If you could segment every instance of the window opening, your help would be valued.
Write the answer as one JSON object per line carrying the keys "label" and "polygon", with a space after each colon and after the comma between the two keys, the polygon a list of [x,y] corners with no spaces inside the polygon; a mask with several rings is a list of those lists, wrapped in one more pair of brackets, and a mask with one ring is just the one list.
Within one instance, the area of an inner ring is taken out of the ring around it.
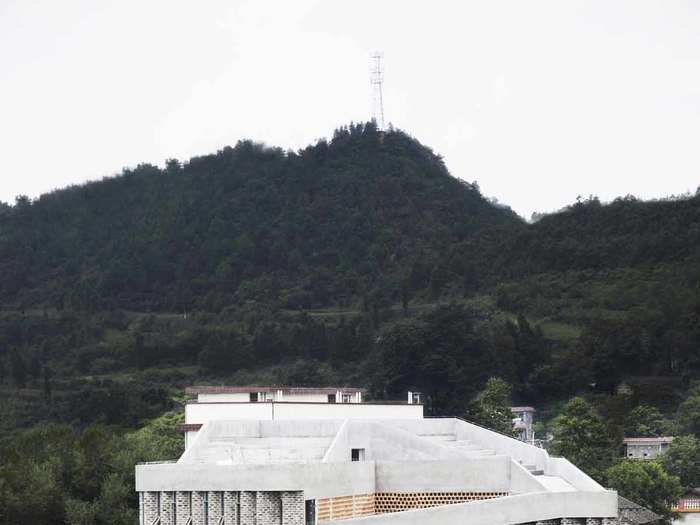
{"label": "window opening", "polygon": [[351,449],[351,461],[355,462],[364,461],[365,459],[365,449],[363,448],[355,448]]}
{"label": "window opening", "polygon": [[315,500],[305,500],[305,525],[316,525],[315,508]]}

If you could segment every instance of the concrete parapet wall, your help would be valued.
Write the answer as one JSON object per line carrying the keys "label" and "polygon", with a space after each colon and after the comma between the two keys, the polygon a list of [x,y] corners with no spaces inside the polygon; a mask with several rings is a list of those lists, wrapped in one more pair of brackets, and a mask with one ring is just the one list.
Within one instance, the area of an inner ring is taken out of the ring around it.
{"label": "concrete parapet wall", "polygon": [[510,462],[510,494],[522,494],[534,492],[544,492],[546,489],[543,484],[539,481],[537,476],[534,476],[519,463],[512,458],[508,458]]}
{"label": "concrete parapet wall", "polygon": [[491,456],[486,458],[405,462],[363,462],[253,465],[168,464],[137,465],[136,470],[136,489],[143,492],[180,491],[305,491],[308,499],[323,498],[380,492],[524,492],[529,489],[541,491],[541,485],[518,465],[513,465],[510,458],[503,456]]}
{"label": "concrete parapet wall", "polygon": [[185,407],[185,423],[202,424],[210,421],[235,420],[278,420],[329,419],[333,420],[354,419],[379,419],[386,420],[423,419],[423,405],[390,404],[340,403],[276,402],[244,403],[204,402],[202,403],[188,403]]}
{"label": "concrete parapet wall", "polygon": [[141,492],[154,491],[306,491],[308,500],[320,497],[332,497],[375,492],[375,462],[355,462],[351,463],[332,463],[252,465],[168,464],[136,465],[136,490]]}
{"label": "concrete parapet wall", "polygon": [[589,491],[605,491],[603,487],[567,460],[568,459],[557,457],[549,457],[546,465],[545,470],[548,475],[557,476],[564,479],[578,490]]}
{"label": "concrete parapet wall", "polygon": [[211,429],[209,439],[240,437],[270,438],[279,437],[289,438],[298,437],[332,437],[336,435],[344,420],[285,420],[263,421],[250,421],[246,420],[230,421],[223,420],[210,423]]}
{"label": "concrete parapet wall", "polygon": [[475,460],[443,461],[425,461],[406,463],[376,462],[376,489],[378,493],[383,492],[391,493],[402,492],[489,492],[508,493],[510,489],[510,476],[511,462],[510,458],[503,456],[494,456]]}
{"label": "concrete parapet wall", "polygon": [[388,405],[355,403],[329,404],[325,403],[319,404],[305,403],[274,403],[274,419],[281,419],[380,419],[384,420],[401,419],[423,419],[423,405],[388,404]]}

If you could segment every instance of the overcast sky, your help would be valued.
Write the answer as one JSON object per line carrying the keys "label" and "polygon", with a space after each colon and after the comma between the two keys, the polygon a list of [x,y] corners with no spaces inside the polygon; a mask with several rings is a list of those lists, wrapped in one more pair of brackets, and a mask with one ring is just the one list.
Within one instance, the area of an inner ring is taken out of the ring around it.
{"label": "overcast sky", "polygon": [[700,182],[700,1],[505,1],[252,0],[117,0],[0,0],[0,200],[10,202],[18,193],[34,196],[66,185],[117,173],[126,166],[209,153],[247,137],[294,150],[330,134],[336,126],[370,118],[369,54],[377,48],[385,54],[385,108],[387,119],[441,154],[453,175],[479,183],[483,193],[509,205],[522,215],[557,209],[574,201],[577,195],[595,194],[605,201],[629,193],[645,198],[695,191]]}

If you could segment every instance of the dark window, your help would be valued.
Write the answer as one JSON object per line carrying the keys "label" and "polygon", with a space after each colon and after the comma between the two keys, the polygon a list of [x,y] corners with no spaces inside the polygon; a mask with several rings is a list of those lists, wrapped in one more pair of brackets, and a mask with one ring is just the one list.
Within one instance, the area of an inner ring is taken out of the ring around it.
{"label": "dark window", "polygon": [[328,394],[328,403],[336,403],[336,394]]}
{"label": "dark window", "polygon": [[256,392],[251,392],[250,395],[250,402],[254,403],[258,401],[258,393]]}
{"label": "dark window", "polygon": [[172,523],[177,523],[177,494],[176,492],[172,492],[171,507],[171,515]]}
{"label": "dark window", "polygon": [[204,521],[204,525],[209,525],[209,517],[208,496],[208,492],[203,492],[203,501]]}
{"label": "dark window", "polygon": [[351,448],[351,461],[355,462],[364,461],[365,457],[365,449],[357,449],[353,448],[352,450]]}
{"label": "dark window", "polygon": [[315,512],[315,500],[305,500],[305,525],[316,525]]}

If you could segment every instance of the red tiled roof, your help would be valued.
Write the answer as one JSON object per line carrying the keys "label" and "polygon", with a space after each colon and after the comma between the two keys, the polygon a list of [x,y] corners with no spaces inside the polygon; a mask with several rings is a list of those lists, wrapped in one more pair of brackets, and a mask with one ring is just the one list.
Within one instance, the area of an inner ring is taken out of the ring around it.
{"label": "red tiled roof", "polygon": [[629,438],[624,438],[623,441],[624,444],[654,444],[671,443],[674,438],[672,437],[633,437]]}
{"label": "red tiled roof", "polygon": [[179,432],[198,431],[202,426],[202,424],[178,424],[175,429]]}
{"label": "red tiled roof", "polygon": [[345,393],[367,392],[363,388],[345,387],[300,387],[278,386],[192,386],[185,389],[186,394],[212,394],[235,393],[269,392],[281,390],[286,394],[334,394],[338,391]]}

